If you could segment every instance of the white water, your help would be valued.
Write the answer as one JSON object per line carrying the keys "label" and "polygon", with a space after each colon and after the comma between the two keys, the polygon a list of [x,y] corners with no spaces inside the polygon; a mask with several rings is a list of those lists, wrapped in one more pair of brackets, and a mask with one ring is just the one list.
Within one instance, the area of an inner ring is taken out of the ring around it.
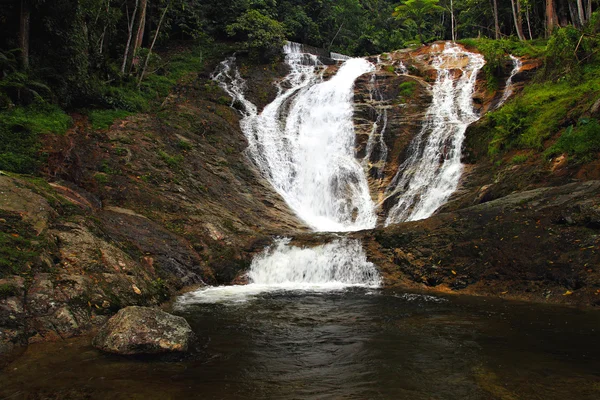
{"label": "white water", "polygon": [[247,275],[249,283],[245,285],[210,287],[183,295],[177,300],[180,307],[193,303],[243,302],[265,292],[285,290],[304,291],[325,291],[338,290],[350,287],[365,287],[374,288],[380,285],[381,279],[377,270],[373,264],[367,260],[360,241],[344,238],[335,240],[326,244],[309,248],[302,248],[290,245],[290,239],[276,239],[274,245],[264,251],[253,259],[250,269]]}
{"label": "white water", "polygon": [[508,99],[512,95],[513,91],[513,79],[515,75],[519,72],[522,66],[522,63],[520,59],[512,55],[509,55],[513,63],[513,68],[509,77],[506,82],[505,87],[502,98],[501,98],[496,107],[496,108],[500,108]]}
{"label": "white water", "polygon": [[231,75],[231,67],[223,68],[227,73],[220,72],[214,77],[228,93],[244,106],[245,114],[241,125],[249,143],[248,153],[263,174],[300,218],[317,231],[351,231],[375,227],[376,221],[375,206],[370,196],[367,180],[362,165],[354,158],[353,85],[357,77],[374,69],[374,65],[363,59],[350,59],[344,62],[337,73],[326,82],[322,77],[323,68],[315,56],[299,53],[300,45],[288,44],[285,49],[286,61],[290,68],[290,72],[279,85],[279,96],[258,115],[256,107],[246,106],[248,102],[244,96],[244,82]]}
{"label": "white water", "polygon": [[[360,163],[355,157],[355,137],[353,117],[353,84],[358,76],[374,71],[376,66],[363,59],[350,59],[345,61],[334,76],[327,80],[323,78],[324,67],[315,56],[301,53],[302,45],[290,43],[285,47],[286,59],[291,71],[279,84],[279,95],[261,113],[244,97],[245,83],[234,67],[235,58],[222,62],[213,77],[234,100],[243,113],[241,125],[249,143],[248,154],[262,173],[296,213],[316,231],[350,231],[374,227],[377,221],[376,206],[370,196],[366,173],[373,164],[384,165],[388,152],[384,137],[387,127],[387,108],[379,110],[368,139],[365,158]],[[477,118],[473,110],[471,100],[477,72],[483,65],[483,57],[462,50],[449,43],[433,63],[439,75],[433,90],[433,103],[428,111],[425,126],[412,145],[413,151],[393,181],[389,195],[398,196],[398,203],[390,211],[386,224],[404,219],[406,214],[412,219],[423,218],[434,212],[456,188],[460,174],[460,150],[466,126]],[[274,245],[255,257],[247,275],[249,284],[206,288],[180,297],[177,305],[181,307],[191,303],[238,302],[245,301],[262,293],[281,290],[337,290],[353,286],[378,287],[382,281],[376,267],[368,261],[359,241],[345,238],[311,248],[291,247],[289,239],[278,239]],[[371,100],[382,100],[374,73],[370,83]],[[461,77],[454,80],[452,70],[458,68]],[[402,63],[401,73],[407,73]]]}
{"label": "white water", "polygon": [[[378,107],[376,119],[372,126],[367,142],[365,151],[365,155],[361,163],[367,172],[372,166],[376,166],[378,169],[377,179],[382,179],[389,150],[385,142],[385,135],[388,123],[388,111],[385,105],[382,107]],[[382,102],[383,98],[376,79],[376,73],[373,71],[369,85],[369,90],[370,100],[372,103],[376,101]],[[381,63],[379,56],[378,58],[378,64]]]}
{"label": "white water", "polygon": [[485,62],[482,55],[468,52],[452,43],[446,43],[442,52],[435,57],[433,65],[437,72],[437,78],[432,88],[433,96],[432,103],[427,112],[422,130],[413,140],[410,146],[410,155],[401,166],[387,190],[387,198],[395,201],[389,211],[385,224],[422,219],[429,217],[443,204],[457,188],[462,169],[460,160],[462,144],[467,126],[479,118],[473,108],[472,98],[475,87],[477,73],[483,66]]}

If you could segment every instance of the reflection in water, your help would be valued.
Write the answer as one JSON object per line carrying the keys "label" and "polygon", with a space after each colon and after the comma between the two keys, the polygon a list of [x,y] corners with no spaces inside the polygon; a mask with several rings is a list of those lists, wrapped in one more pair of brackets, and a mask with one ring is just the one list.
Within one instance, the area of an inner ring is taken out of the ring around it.
{"label": "reflection in water", "polygon": [[597,399],[599,394],[600,350],[597,345],[600,312],[457,297],[443,297],[354,288],[346,291],[321,293],[291,292],[266,293],[248,302],[235,304],[194,304],[181,311],[197,333],[203,346],[192,354],[178,357],[134,359],[103,355],[88,346],[87,339],[31,347],[27,354],[0,373],[0,397],[13,395],[17,398],[37,398],[31,394],[44,392],[49,398],[61,398],[252,399],[495,399]]}

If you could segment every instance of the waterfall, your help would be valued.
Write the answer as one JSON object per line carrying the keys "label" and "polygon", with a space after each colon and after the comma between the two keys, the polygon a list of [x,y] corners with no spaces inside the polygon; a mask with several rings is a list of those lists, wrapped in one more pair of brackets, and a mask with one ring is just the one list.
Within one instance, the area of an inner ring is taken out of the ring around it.
{"label": "waterfall", "polygon": [[513,68],[506,82],[504,91],[502,97],[495,108],[500,108],[513,93],[513,79],[515,75],[519,72],[522,66],[522,63],[520,59],[512,55],[509,55],[513,63]]}
{"label": "waterfall", "polygon": [[[376,164],[381,175],[388,156],[388,149],[384,140],[388,122],[387,106],[379,109],[368,138],[365,158],[356,160],[353,112],[354,81],[361,75],[371,73],[370,88],[370,102],[381,102],[383,97],[377,85],[374,65],[365,59],[334,56],[343,61],[336,73],[328,79],[323,78],[326,68],[315,55],[304,53],[304,46],[288,42],[284,49],[290,73],[278,83],[278,96],[261,111],[244,97],[245,83],[235,67],[235,58],[231,57],[221,63],[212,77],[233,99],[233,103],[242,113],[241,127],[248,141],[248,156],[296,214],[316,231],[351,231],[376,227],[378,206],[371,199],[366,172]],[[412,142],[410,156],[402,165],[386,191],[387,199],[395,202],[389,210],[386,224],[406,220],[424,218],[432,214],[455,190],[461,173],[460,152],[466,126],[477,119],[471,102],[477,73],[484,63],[483,57],[449,43],[436,56],[433,65],[437,72],[437,79],[433,87],[433,102],[427,112],[423,128]],[[243,301],[265,291],[338,289],[352,286],[377,287],[382,281],[374,265],[367,260],[359,240],[341,238],[319,246],[304,248],[291,245],[289,239],[277,239],[274,244],[255,257],[247,274],[248,285],[203,288],[180,298],[179,305],[201,302]],[[400,74],[408,73],[406,67],[400,63]]]}
{"label": "waterfall", "polygon": [[432,89],[433,95],[432,103],[426,113],[422,129],[411,142],[408,157],[400,167],[386,191],[386,201],[393,204],[389,210],[385,225],[405,221],[424,219],[432,215],[449,197],[456,189],[462,172],[461,149],[467,126],[479,118],[473,109],[472,98],[475,87],[477,74],[485,62],[482,55],[471,53],[452,43],[446,43],[443,50],[434,59],[433,66],[437,72],[437,77]]}
{"label": "waterfall", "polygon": [[281,290],[322,291],[338,290],[350,287],[358,287],[375,288],[380,285],[381,279],[377,270],[372,262],[368,262],[360,241],[346,238],[337,239],[324,245],[307,248],[290,245],[290,238],[279,238],[275,243],[253,259],[248,275],[248,285],[211,287],[182,295],[177,301],[179,307],[194,303],[237,302],[242,302],[262,293]]}
{"label": "waterfall", "polygon": [[[383,179],[384,169],[389,151],[385,141],[385,134],[388,123],[388,117],[387,106],[377,108],[376,119],[369,133],[365,151],[365,155],[362,161],[363,166],[368,172],[372,166],[378,167],[376,178]],[[369,84],[369,94],[371,103],[383,101],[383,97],[376,80],[376,73],[373,71]],[[377,61],[379,65],[381,62],[378,56]]]}
{"label": "waterfall", "polygon": [[241,122],[241,126],[249,143],[248,153],[261,172],[295,212],[302,219],[316,231],[351,231],[375,227],[377,218],[363,167],[354,157],[353,92],[354,81],[361,75],[374,70],[374,65],[360,58],[346,60],[331,79],[324,80],[322,74],[324,68],[316,56],[301,53],[303,47],[289,42],[284,49],[290,72],[279,84],[279,95],[261,113],[244,98],[244,82],[224,64],[214,78],[244,109],[244,117]]}

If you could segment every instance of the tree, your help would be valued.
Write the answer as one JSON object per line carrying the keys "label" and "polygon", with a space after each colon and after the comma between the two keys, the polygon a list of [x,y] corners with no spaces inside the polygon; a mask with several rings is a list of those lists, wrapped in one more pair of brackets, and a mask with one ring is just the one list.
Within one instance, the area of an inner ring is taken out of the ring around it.
{"label": "tree", "polygon": [[520,0],[511,0],[512,9],[514,21],[518,38],[522,41],[526,39],[523,32],[522,19],[520,3]]}
{"label": "tree", "polygon": [[443,12],[444,8],[438,5],[439,0],[406,0],[404,3],[396,7],[395,10],[394,16],[400,20],[413,22],[416,26],[420,43],[424,43],[423,36],[423,30],[426,29],[426,25],[427,17]]}
{"label": "tree", "polygon": [[253,56],[267,59],[278,53],[282,47],[286,39],[284,26],[279,22],[263,14],[257,10],[249,10],[239,17],[236,22],[226,27],[227,31],[230,36],[236,36],[245,42],[246,47],[250,50]]}
{"label": "tree", "polygon": [[554,0],[546,0],[546,35],[549,37],[554,29],[554,27],[558,25],[558,22],[554,4]]}
{"label": "tree", "polygon": [[500,39],[500,29],[499,24],[498,11],[497,0],[493,0],[493,6],[494,24],[494,28],[495,38],[496,40]]}
{"label": "tree", "polygon": [[21,0],[20,20],[19,41],[19,47],[21,51],[21,60],[22,68],[26,70],[29,68],[29,51],[30,29],[31,9],[31,5],[29,0]]}

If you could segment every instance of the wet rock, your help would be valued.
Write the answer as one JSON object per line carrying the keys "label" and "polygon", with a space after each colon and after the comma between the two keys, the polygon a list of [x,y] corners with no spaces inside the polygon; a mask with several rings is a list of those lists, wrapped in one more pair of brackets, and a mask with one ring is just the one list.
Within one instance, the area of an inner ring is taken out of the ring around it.
{"label": "wet rock", "polygon": [[93,339],[93,345],[99,349],[106,352],[125,355],[144,354],[156,354],[170,352],[186,352],[194,335],[190,326],[184,318],[172,315],[158,309],[133,306],[122,309],[103,326],[100,331]]}

